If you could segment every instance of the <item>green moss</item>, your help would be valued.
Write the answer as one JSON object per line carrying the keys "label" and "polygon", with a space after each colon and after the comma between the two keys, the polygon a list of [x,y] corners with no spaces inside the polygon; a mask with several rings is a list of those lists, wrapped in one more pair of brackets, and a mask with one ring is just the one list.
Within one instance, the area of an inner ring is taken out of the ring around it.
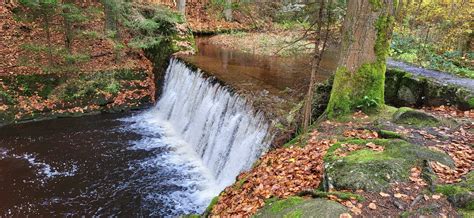
{"label": "green moss", "polygon": [[376,54],[377,60],[377,61],[383,65],[384,65],[384,71],[382,72],[385,72],[385,62],[390,50],[391,34],[389,34],[391,31],[391,27],[392,27],[395,20],[393,16],[381,15],[377,20],[375,24],[375,27],[377,32],[377,36],[374,50]]}
{"label": "green moss", "polygon": [[292,211],[289,213],[284,215],[283,217],[286,218],[298,218],[302,217],[303,213],[303,211],[299,209],[295,209],[297,210]]}
{"label": "green moss", "polygon": [[422,111],[419,111],[408,108],[403,107],[398,110],[398,111],[394,113],[393,118],[393,122],[397,123],[398,124],[403,124],[410,125],[418,127],[429,127],[442,125],[451,126],[455,124],[455,121],[447,119],[439,119],[433,116]]}
{"label": "green moss", "polygon": [[350,81],[350,77],[351,75],[345,67],[339,67],[336,72],[333,87],[327,109],[327,113],[329,118],[334,118],[344,114],[350,113],[352,105],[350,95],[351,90],[349,85],[347,85]]}
{"label": "green moss", "polygon": [[325,198],[331,195],[337,196],[339,199],[344,200],[348,200],[355,199],[358,201],[365,201],[365,199],[363,196],[349,192],[328,192],[320,191],[316,190],[311,193],[312,197],[317,198]]}
{"label": "green moss", "polygon": [[106,86],[104,90],[109,93],[113,94],[117,94],[120,90],[120,85],[117,81],[113,81],[113,82]]}
{"label": "green moss", "polygon": [[474,217],[474,210],[463,209],[459,209],[458,212],[462,217],[466,218],[470,218]]}
{"label": "green moss", "polygon": [[241,179],[236,182],[234,187],[235,189],[239,189],[244,185],[248,178],[248,177],[248,176]]}
{"label": "green moss", "polygon": [[466,175],[464,180],[458,183],[453,184],[437,185],[435,189],[436,193],[441,193],[449,198],[448,199],[455,207],[470,210],[474,210],[474,198],[473,194],[474,190],[474,171]]}
{"label": "green moss", "polygon": [[200,218],[201,216],[202,215],[194,214],[188,214],[186,215],[181,215],[180,218]]}
{"label": "green moss", "polygon": [[289,197],[288,199],[280,200],[273,199],[269,201],[269,205],[271,205],[270,210],[273,213],[278,213],[284,210],[284,209],[291,208],[303,202],[304,200],[303,198],[299,197]]}
{"label": "green moss", "polygon": [[346,161],[351,162],[364,163],[374,161],[387,161],[393,159],[385,153],[383,152],[377,152],[372,150],[366,149],[361,149],[363,150],[354,151],[351,155],[346,158]]}
{"label": "green moss", "polygon": [[31,96],[37,94],[45,99],[51,93],[54,88],[60,84],[61,80],[58,75],[53,75],[49,74],[45,75],[31,74],[33,75],[17,75],[13,77],[6,80],[6,84],[8,84],[11,89],[19,93],[19,95],[27,96]]}
{"label": "green moss", "polygon": [[469,98],[468,103],[470,109],[474,109],[474,97],[470,97],[472,98]]}
{"label": "green moss", "polygon": [[15,102],[13,97],[6,91],[0,90],[0,102],[2,102],[8,105],[14,104],[14,102]]}
{"label": "green moss", "polygon": [[209,214],[211,213],[214,206],[218,203],[219,197],[220,196],[217,196],[213,198],[208,206],[205,211],[205,214]]}
{"label": "green moss", "polygon": [[125,80],[129,81],[134,80],[145,80],[148,76],[146,72],[140,72],[134,71],[127,69],[122,69],[124,70],[119,70],[114,73],[113,76],[115,79],[120,80]]}
{"label": "green moss", "polygon": [[401,138],[403,137],[399,134],[395,132],[386,130],[382,130],[378,131],[379,136],[386,139],[392,139]]}
{"label": "green moss", "polygon": [[[387,187],[391,182],[400,181],[406,181],[408,178],[408,172],[414,166],[422,166],[424,160],[435,160],[452,167],[454,164],[451,158],[445,154],[422,147],[414,145],[402,140],[376,139],[378,140],[348,140],[337,143],[328,149],[328,151],[324,158],[325,162],[327,163],[326,174],[328,178],[328,182],[338,189],[362,189],[372,191],[380,191]],[[339,148],[341,148],[343,143],[352,144],[365,145],[370,142],[384,147],[384,152],[379,152],[364,148],[363,149],[347,153],[347,156],[342,157],[334,152]]]}
{"label": "green moss", "polygon": [[435,190],[436,190],[437,193],[441,193],[445,195],[446,196],[450,196],[460,194],[467,192],[469,192],[469,189],[456,185],[438,185]]}
{"label": "green moss", "polygon": [[370,5],[371,3],[372,9],[372,10],[376,11],[380,9],[383,5],[383,0],[369,0]]}
{"label": "green moss", "polygon": [[340,204],[336,202],[325,199],[305,199],[297,197],[290,197],[290,199],[280,200],[274,198],[265,202],[265,206],[254,215],[254,217],[273,217],[277,218],[290,217],[339,217],[343,213],[347,213],[348,209]]}
{"label": "green moss", "polygon": [[364,64],[354,73],[349,72],[343,67],[338,68],[336,72],[333,89],[332,90],[330,100],[328,104],[327,113],[329,118],[336,118],[342,115],[347,114],[356,109],[361,109],[365,112],[371,113],[381,108],[384,104],[385,63],[377,63]]}

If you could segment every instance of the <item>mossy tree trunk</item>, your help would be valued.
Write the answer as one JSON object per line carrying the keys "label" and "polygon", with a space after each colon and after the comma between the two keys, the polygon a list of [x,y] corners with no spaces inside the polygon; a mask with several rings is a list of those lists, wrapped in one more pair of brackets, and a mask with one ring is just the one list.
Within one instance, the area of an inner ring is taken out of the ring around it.
{"label": "mossy tree trunk", "polygon": [[386,59],[388,54],[394,19],[394,0],[349,0],[346,15],[343,26],[342,41],[339,59],[329,103],[326,111],[329,118],[334,118],[351,112],[359,108],[365,110],[375,110],[384,105],[384,85],[386,65]]}

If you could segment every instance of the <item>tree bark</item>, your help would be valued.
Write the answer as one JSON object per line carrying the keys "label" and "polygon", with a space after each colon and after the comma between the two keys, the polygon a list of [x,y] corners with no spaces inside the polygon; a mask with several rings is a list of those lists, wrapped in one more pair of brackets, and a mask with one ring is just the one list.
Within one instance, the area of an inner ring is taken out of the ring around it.
{"label": "tree bark", "polygon": [[381,108],[384,104],[384,88],[386,64],[392,32],[394,19],[394,7],[393,0],[379,0],[371,1],[349,0],[347,12],[343,25],[342,44],[340,50],[340,55],[329,103],[326,112],[329,118],[333,118],[342,115],[347,114],[357,109],[361,109],[368,112]]}
{"label": "tree bark", "polygon": [[186,15],[186,0],[177,0],[177,7],[178,11],[184,15]]}
{"label": "tree bark", "polygon": [[[322,49],[323,50],[319,50],[321,44],[322,34],[323,19],[324,15],[325,3],[326,0],[319,0],[319,8],[317,24],[315,46],[315,51],[312,61],[312,66],[311,71],[310,82],[309,87],[307,91],[304,103],[303,114],[303,132],[307,131],[311,122],[312,114],[313,92],[313,88],[315,84],[315,80],[317,69],[319,68],[322,57],[325,47],[324,45]],[[329,31],[328,28],[326,31],[326,37]],[[327,40],[327,37],[324,39]],[[326,41],[323,43],[326,44]],[[328,20],[329,23],[329,17]]]}
{"label": "tree bark", "polygon": [[232,0],[225,0],[225,5],[224,14],[226,21],[231,22],[233,20],[232,11]]}
{"label": "tree bark", "polygon": [[[72,53],[72,49],[73,35],[72,23],[70,18],[68,17],[70,16],[69,13],[71,13],[70,9],[67,7],[63,9],[64,28],[65,34],[65,46],[69,53],[70,54]],[[64,4],[73,4],[74,2],[75,1],[69,0],[64,0]]]}
{"label": "tree bark", "polygon": [[53,60],[52,43],[50,27],[50,16],[48,13],[44,12],[43,13],[44,24],[45,28],[47,41],[47,45],[48,59],[49,67],[52,67],[53,65]]}

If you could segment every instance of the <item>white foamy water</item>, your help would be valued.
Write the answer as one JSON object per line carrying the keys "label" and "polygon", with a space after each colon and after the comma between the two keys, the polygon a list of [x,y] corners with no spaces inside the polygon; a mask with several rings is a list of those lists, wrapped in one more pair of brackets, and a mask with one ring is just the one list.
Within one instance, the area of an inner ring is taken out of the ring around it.
{"label": "white foamy water", "polygon": [[[142,167],[152,167],[162,165],[172,166],[178,170],[186,170],[194,177],[173,181],[182,186],[193,187],[185,193],[181,192],[174,193],[168,201],[172,201],[181,207],[187,208],[186,202],[192,200],[193,211],[202,212],[212,198],[233,182],[239,173],[250,168],[256,159],[268,148],[270,140],[268,136],[268,124],[261,113],[255,113],[252,107],[241,97],[231,93],[228,89],[209,79],[204,78],[201,72],[193,71],[178,60],[172,60],[167,70],[162,97],[154,108],[148,111],[123,120],[132,123],[130,128],[143,132],[145,137],[135,143],[130,149],[150,150],[162,147],[173,150],[165,157],[161,156],[140,163]],[[151,194],[150,198],[157,197]]]}

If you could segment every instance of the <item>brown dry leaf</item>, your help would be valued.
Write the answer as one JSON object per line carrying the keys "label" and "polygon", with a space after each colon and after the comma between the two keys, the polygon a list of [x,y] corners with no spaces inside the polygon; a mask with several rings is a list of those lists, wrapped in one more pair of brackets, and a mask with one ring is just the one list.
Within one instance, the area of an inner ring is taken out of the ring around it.
{"label": "brown dry leaf", "polygon": [[394,196],[396,198],[404,198],[402,199],[408,198],[408,196],[404,194],[399,193],[395,193]]}
{"label": "brown dry leaf", "polygon": [[439,195],[432,195],[431,197],[436,200],[440,199],[442,197]]}
{"label": "brown dry leaf", "polygon": [[339,218],[352,218],[352,216],[348,213],[342,213],[344,214],[340,214]]}
{"label": "brown dry leaf", "polygon": [[374,203],[370,203],[368,206],[369,209],[376,210],[377,208],[376,204]]}
{"label": "brown dry leaf", "polygon": [[356,215],[358,215],[362,214],[362,210],[356,207],[352,207],[351,209],[350,207],[351,212],[352,212]]}
{"label": "brown dry leaf", "polygon": [[381,195],[379,196],[385,197],[389,197],[390,195],[386,193],[382,192],[378,193]]}
{"label": "brown dry leaf", "polygon": [[367,147],[374,151],[380,152],[384,151],[384,147],[382,146],[377,145],[371,142],[370,142],[366,144]]}
{"label": "brown dry leaf", "polygon": [[[283,198],[294,195],[304,190],[313,189],[319,185],[321,181],[323,172],[323,158],[327,150],[332,142],[328,140],[323,140],[317,141],[315,138],[304,147],[284,148],[275,149],[269,152],[260,158],[260,164],[249,172],[241,173],[237,179],[247,181],[242,185],[235,185],[225,189],[218,202],[213,208],[212,215],[221,216],[231,216],[235,215],[244,216],[250,216],[264,205],[264,200],[273,196]],[[341,201],[335,196],[328,196],[334,200]]]}

